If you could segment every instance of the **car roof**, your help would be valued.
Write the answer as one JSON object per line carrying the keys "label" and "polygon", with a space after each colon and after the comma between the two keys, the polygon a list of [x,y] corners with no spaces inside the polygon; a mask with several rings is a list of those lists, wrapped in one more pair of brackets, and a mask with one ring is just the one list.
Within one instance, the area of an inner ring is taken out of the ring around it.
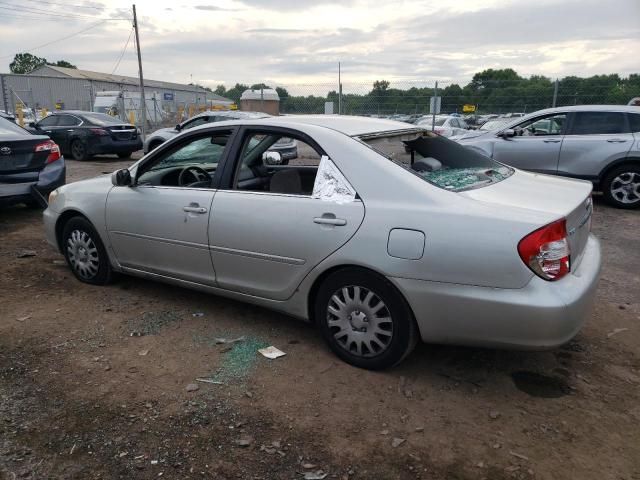
{"label": "car roof", "polygon": [[349,136],[363,136],[380,133],[423,129],[404,122],[386,119],[359,116],[341,115],[289,115],[262,119],[260,123],[281,125],[290,123],[293,128],[297,124],[301,123],[323,127],[338,131]]}
{"label": "car roof", "polygon": [[629,112],[630,113],[640,113],[640,107],[636,106],[618,105],[576,105],[574,106],[570,106],[550,108],[536,111],[529,114],[527,116],[551,113],[565,112],[604,111]]}

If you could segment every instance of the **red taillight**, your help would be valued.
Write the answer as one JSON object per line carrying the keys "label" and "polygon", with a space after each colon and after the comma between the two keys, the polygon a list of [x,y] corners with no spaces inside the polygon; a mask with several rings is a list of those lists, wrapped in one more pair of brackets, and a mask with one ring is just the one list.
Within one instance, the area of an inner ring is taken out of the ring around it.
{"label": "red taillight", "polygon": [[90,131],[94,134],[100,136],[104,136],[109,135],[109,132],[107,130],[100,128],[91,128]]}
{"label": "red taillight", "polygon": [[51,140],[46,141],[36,145],[34,152],[39,152],[48,151],[49,154],[46,160],[46,164],[51,163],[61,158],[61,153],[59,147],[56,143]]}
{"label": "red taillight", "polygon": [[570,272],[570,251],[567,236],[565,219],[561,219],[532,232],[521,240],[518,245],[518,251],[521,258],[526,265],[535,273],[543,279],[551,281],[558,280]]}

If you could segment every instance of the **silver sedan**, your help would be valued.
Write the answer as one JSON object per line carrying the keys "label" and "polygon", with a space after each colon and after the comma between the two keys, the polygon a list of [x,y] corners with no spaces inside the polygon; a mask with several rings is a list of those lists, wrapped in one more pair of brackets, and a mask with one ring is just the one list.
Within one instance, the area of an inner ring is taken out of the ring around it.
{"label": "silver sedan", "polygon": [[[399,363],[418,341],[531,349],[555,347],[568,341],[578,332],[589,312],[600,271],[600,244],[591,234],[591,183],[525,172],[499,163],[417,126],[381,119],[321,115],[223,122],[191,129],[176,136],[125,170],[60,187],[51,194],[44,218],[48,242],[62,253],[78,280],[99,286],[110,281],[116,272],[158,280],[264,306],[315,323],[336,355],[359,368],[380,369]],[[283,137],[296,139],[299,157],[287,166],[270,147]]]}

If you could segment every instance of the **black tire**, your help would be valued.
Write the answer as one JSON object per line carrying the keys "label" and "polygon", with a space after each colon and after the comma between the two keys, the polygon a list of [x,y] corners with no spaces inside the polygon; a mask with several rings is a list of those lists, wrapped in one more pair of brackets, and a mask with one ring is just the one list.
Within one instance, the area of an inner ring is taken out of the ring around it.
{"label": "black tire", "polygon": [[117,154],[118,158],[123,159],[130,158],[133,152],[122,152]]}
{"label": "black tire", "polygon": [[63,229],[61,241],[62,250],[69,266],[77,279],[85,283],[96,285],[104,285],[109,283],[113,277],[112,269],[104,246],[97,232],[88,220],[78,216],[68,220]]}
{"label": "black tire", "polygon": [[152,142],[149,146],[149,148],[148,152],[150,152],[152,151],[164,143],[165,142],[159,141],[154,141],[156,142]]}
{"label": "black tire", "polygon": [[626,164],[615,168],[604,177],[602,184],[602,189],[605,200],[612,206],[623,209],[633,209],[640,208],[640,165],[636,164]]}
{"label": "black tire", "polygon": [[[417,342],[417,329],[414,317],[409,306],[398,290],[385,278],[371,271],[360,268],[347,268],[330,274],[321,285],[314,300],[314,318],[325,340],[333,352],[344,361],[359,368],[378,370],[388,368],[398,364],[411,353]],[[341,308],[340,313],[350,312],[346,318],[334,314],[336,307]],[[343,303],[343,307],[334,301],[336,294]],[[370,349],[366,345],[366,339],[377,338],[377,342],[369,340]],[[351,310],[350,304],[358,306],[357,310]],[[379,307],[378,313],[372,311]],[[381,300],[383,307],[376,301]],[[368,296],[370,291],[374,297]],[[391,318],[390,323],[385,318]]]}
{"label": "black tire", "polygon": [[72,141],[71,146],[70,144],[71,155],[74,160],[80,161],[84,161],[89,158],[87,145],[81,139],[77,139]]}

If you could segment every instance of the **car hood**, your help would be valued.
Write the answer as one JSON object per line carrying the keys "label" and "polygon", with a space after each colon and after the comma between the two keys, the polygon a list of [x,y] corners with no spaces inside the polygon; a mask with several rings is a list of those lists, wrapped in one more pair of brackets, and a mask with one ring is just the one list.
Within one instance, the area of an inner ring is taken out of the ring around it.
{"label": "car hood", "polygon": [[474,131],[467,133],[455,137],[455,140],[460,141],[470,140],[473,139],[477,139],[481,137],[485,137],[492,132],[482,131]]}
{"label": "car hood", "polygon": [[168,128],[162,128],[157,130],[153,132],[153,135],[160,135],[164,137],[173,136],[177,135],[178,133],[175,129],[175,127],[172,127]]}

